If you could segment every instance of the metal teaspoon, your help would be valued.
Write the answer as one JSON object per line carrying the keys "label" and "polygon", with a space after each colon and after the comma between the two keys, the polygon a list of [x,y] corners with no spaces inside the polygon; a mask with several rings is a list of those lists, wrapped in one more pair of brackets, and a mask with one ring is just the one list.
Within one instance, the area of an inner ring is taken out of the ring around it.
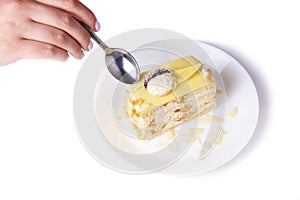
{"label": "metal teaspoon", "polygon": [[116,78],[118,80],[124,83],[128,84],[132,84],[138,82],[140,78],[140,69],[138,64],[134,57],[130,53],[123,49],[117,48],[111,48],[106,45],[93,31],[90,27],[83,22],[78,20],[77,20],[90,34],[91,38],[104,50],[106,55],[105,57],[105,61],[108,69],[112,76]]}

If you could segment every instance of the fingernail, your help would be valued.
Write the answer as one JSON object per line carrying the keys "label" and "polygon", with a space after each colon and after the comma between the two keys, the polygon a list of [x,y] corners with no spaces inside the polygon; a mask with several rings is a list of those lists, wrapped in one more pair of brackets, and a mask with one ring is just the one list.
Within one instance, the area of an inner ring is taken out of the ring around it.
{"label": "fingernail", "polygon": [[93,46],[93,44],[91,40],[88,45],[88,49],[89,51],[92,50]]}
{"label": "fingernail", "polygon": [[95,30],[98,31],[100,30],[100,22],[99,24],[98,19],[95,23]]}

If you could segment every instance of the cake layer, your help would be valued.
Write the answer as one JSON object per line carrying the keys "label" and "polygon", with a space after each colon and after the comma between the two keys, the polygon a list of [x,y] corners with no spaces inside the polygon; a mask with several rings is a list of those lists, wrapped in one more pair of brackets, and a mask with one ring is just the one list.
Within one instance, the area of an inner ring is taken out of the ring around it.
{"label": "cake layer", "polygon": [[132,113],[131,119],[136,128],[138,134],[138,138],[143,139],[149,139],[182,123],[195,117],[203,114],[213,109],[216,105],[215,100],[216,95],[215,91],[215,87],[211,86],[212,87],[205,87],[192,92],[165,104],[161,106],[157,106],[155,107],[147,113],[142,115],[137,115]]}
{"label": "cake layer", "polygon": [[[131,89],[127,108],[127,112],[138,133],[138,138],[143,139],[148,139],[158,135],[182,123],[211,110],[216,106],[216,82],[213,78],[210,71],[196,59],[192,56],[181,58],[168,63],[162,66],[157,67],[150,71],[143,73],[139,82],[129,87]],[[154,96],[148,93],[143,81],[144,76],[160,68],[170,69],[176,78],[176,88],[172,90],[167,94],[162,96]]]}

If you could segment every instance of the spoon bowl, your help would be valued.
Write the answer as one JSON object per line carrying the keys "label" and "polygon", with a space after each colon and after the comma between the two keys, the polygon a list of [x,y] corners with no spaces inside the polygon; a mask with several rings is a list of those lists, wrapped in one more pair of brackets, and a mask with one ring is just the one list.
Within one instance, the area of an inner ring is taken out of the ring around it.
{"label": "spoon bowl", "polygon": [[106,64],[109,71],[116,79],[124,83],[131,84],[136,83],[140,78],[140,72],[137,61],[135,59],[132,55],[123,49],[117,48],[108,48],[106,49],[105,50],[106,54],[105,59]]}

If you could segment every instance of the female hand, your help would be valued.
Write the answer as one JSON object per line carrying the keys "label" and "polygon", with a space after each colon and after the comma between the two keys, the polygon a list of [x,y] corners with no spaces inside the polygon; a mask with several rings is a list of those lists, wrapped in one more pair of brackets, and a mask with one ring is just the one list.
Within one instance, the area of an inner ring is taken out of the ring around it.
{"label": "female hand", "polygon": [[91,50],[92,46],[89,33],[74,19],[76,18],[84,22],[96,31],[100,30],[100,26],[95,16],[87,7],[77,0],[0,0],[0,65],[5,65],[16,61],[23,58],[42,59],[51,59],[61,61],[65,61],[68,57],[68,52],[77,59],[83,58],[83,50]]}

